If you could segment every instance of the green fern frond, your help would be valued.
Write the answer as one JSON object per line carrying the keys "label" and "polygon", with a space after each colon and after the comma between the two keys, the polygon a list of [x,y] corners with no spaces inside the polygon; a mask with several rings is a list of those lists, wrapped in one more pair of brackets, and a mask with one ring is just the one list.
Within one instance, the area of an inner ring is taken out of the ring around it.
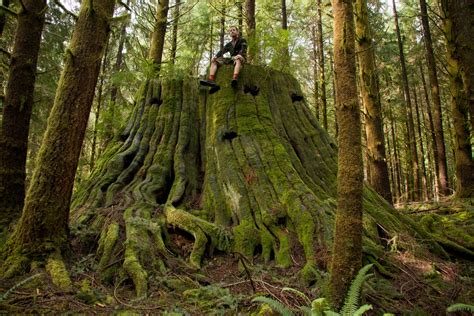
{"label": "green fern frond", "polygon": [[259,296],[253,299],[252,298],[252,302],[257,302],[264,303],[268,305],[275,311],[279,313],[283,316],[293,316],[293,312],[285,306],[280,302],[274,299],[262,296]]}
{"label": "green fern frond", "polygon": [[473,312],[474,314],[474,305],[465,304],[461,303],[456,303],[458,304],[454,304],[448,307],[446,311],[449,312],[466,311]]}
{"label": "green fern frond", "polygon": [[311,304],[311,315],[314,316],[321,316],[327,311],[329,311],[330,306],[325,298],[320,298],[313,300]]}
{"label": "green fern frond", "polygon": [[293,293],[303,298],[306,302],[306,303],[311,304],[311,300],[309,299],[307,295],[306,295],[302,292],[293,288],[288,287],[284,287],[282,290],[282,292],[288,292]]}
{"label": "green fern frond", "polygon": [[373,264],[368,264],[360,269],[357,275],[353,281],[346,296],[343,308],[341,314],[345,316],[350,316],[354,315],[357,309],[358,305],[359,298],[361,293],[362,286],[364,282],[368,277],[367,272],[372,268]]}
{"label": "green fern frond", "polygon": [[38,274],[33,275],[21,281],[13,286],[7,291],[2,295],[0,295],[0,302],[1,302],[8,298],[10,294],[18,288],[29,282],[37,277],[42,275],[42,273],[38,273]]}
{"label": "green fern frond", "polygon": [[324,311],[324,315],[327,316],[340,316],[342,315],[338,313],[333,311]]}
{"label": "green fern frond", "polygon": [[354,316],[358,316],[362,315],[369,310],[371,310],[373,308],[372,305],[368,304],[366,304],[362,306],[358,309],[356,311],[353,315]]}

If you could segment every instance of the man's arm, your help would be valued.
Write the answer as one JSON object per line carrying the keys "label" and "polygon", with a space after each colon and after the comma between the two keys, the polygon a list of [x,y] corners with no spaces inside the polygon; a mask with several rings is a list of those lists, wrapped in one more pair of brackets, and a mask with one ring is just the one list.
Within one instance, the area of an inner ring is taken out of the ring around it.
{"label": "man's arm", "polygon": [[238,51],[237,55],[245,56],[246,55],[247,45],[247,41],[243,38],[241,38],[240,46],[240,50]]}
{"label": "man's arm", "polygon": [[231,42],[230,44],[230,42],[226,44],[223,49],[218,52],[215,56],[217,58],[221,57],[226,53],[230,51]]}

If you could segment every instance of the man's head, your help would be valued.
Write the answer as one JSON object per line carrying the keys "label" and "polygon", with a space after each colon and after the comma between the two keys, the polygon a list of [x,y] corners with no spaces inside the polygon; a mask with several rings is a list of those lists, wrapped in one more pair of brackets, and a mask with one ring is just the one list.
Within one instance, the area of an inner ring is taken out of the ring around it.
{"label": "man's head", "polygon": [[229,34],[232,38],[236,38],[239,37],[239,29],[235,26],[231,26],[228,30]]}

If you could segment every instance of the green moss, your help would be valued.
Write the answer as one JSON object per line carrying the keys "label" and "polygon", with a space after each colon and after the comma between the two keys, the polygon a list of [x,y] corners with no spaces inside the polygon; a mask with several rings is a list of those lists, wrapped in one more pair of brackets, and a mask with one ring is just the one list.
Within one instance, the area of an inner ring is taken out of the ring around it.
{"label": "green moss", "polygon": [[58,253],[52,253],[48,258],[46,264],[46,269],[52,279],[53,284],[63,289],[68,289],[71,287],[72,283],[70,279],[69,274],[67,270],[61,255]]}
{"label": "green moss", "polygon": [[97,252],[101,257],[98,265],[98,269],[101,270],[109,263],[112,252],[115,245],[118,239],[119,235],[119,225],[116,223],[111,223],[108,228],[102,231]]}

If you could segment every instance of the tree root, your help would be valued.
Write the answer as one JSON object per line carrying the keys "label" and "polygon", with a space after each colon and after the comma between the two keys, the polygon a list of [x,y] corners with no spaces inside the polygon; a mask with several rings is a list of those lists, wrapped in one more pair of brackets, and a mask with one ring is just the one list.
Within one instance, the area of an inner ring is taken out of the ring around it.
{"label": "tree root", "polygon": [[183,210],[176,208],[170,204],[165,205],[165,215],[168,224],[179,228],[193,235],[195,239],[195,242],[190,257],[190,264],[199,269],[201,267],[201,263],[208,241],[208,236],[211,243],[211,249],[216,248],[222,251],[229,251],[231,248],[231,243],[232,239],[229,232],[213,224],[195,216]]}

